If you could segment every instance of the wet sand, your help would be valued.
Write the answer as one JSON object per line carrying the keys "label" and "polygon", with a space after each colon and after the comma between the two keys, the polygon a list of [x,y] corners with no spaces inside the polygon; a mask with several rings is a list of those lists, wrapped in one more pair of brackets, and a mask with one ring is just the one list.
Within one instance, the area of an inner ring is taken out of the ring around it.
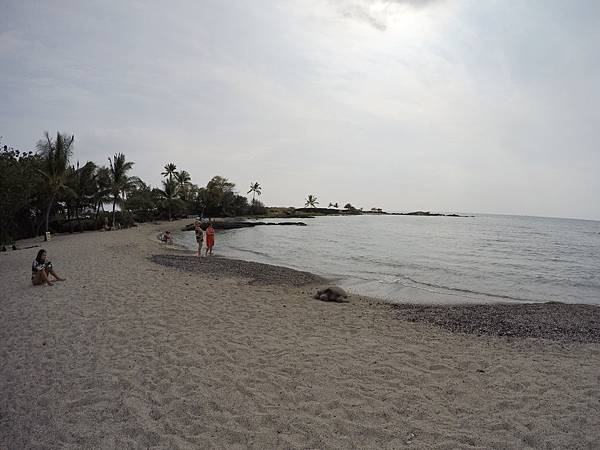
{"label": "wet sand", "polygon": [[[44,245],[58,272],[69,279],[50,287],[31,287],[28,270],[38,248],[0,254],[0,448],[356,448],[598,448],[600,444],[600,345],[596,342],[466,332],[415,318],[450,316],[441,311],[410,314],[377,301],[353,296],[347,304],[321,302],[311,298],[321,281],[310,276],[213,257],[189,266],[185,254],[155,241],[158,230],[180,228],[185,221],[123,230],[60,236]],[[513,307],[504,317],[519,315]]]}

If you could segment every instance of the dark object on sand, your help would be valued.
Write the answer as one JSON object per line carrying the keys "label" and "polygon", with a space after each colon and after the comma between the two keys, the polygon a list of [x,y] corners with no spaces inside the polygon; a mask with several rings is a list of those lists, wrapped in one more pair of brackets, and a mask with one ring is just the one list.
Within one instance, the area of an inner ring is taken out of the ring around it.
{"label": "dark object on sand", "polygon": [[0,251],[5,252],[7,251],[6,246],[2,246],[2,249],[1,247]]}
{"label": "dark object on sand", "polygon": [[347,298],[348,294],[341,287],[335,286],[331,286],[333,287],[328,287],[324,289],[319,290],[313,297],[313,298],[324,301],[333,302],[340,302],[338,303],[348,302]]}

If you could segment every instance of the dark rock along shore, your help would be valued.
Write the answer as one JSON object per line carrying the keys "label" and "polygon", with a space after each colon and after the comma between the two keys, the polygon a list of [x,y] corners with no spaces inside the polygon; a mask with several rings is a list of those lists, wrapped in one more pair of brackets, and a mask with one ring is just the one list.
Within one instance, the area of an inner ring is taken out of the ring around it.
{"label": "dark rock along shore", "polygon": [[252,283],[263,284],[275,284],[297,286],[322,283],[327,280],[314,274],[279,266],[226,258],[217,256],[211,257],[182,256],[178,255],[155,255],[150,258],[155,263],[195,273],[223,276],[233,276],[250,279]]}
{"label": "dark rock along shore", "polygon": [[[213,228],[223,230],[243,228],[249,228],[259,226],[308,226],[303,222],[257,222],[235,221],[216,221],[212,222]],[[194,223],[190,223],[181,229],[181,231],[193,231],[195,227]],[[204,231],[208,226],[208,222],[201,223],[201,227]]]}
{"label": "dark rock along shore", "polygon": [[600,342],[600,307],[593,305],[552,303],[541,304],[497,304],[475,305],[427,305],[401,304],[392,306],[398,319],[414,322],[425,322],[451,331],[482,335],[541,338],[566,342],[595,343]]}

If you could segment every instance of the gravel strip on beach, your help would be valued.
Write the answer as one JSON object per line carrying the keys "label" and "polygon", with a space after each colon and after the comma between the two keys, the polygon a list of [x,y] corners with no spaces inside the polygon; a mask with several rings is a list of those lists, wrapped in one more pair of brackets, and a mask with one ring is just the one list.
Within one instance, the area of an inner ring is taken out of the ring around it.
{"label": "gravel strip on beach", "polygon": [[326,282],[323,278],[311,273],[284,267],[221,257],[205,257],[170,255],[153,255],[150,259],[155,263],[196,273],[224,276],[235,276],[250,279],[252,283],[269,285],[273,284],[293,286],[300,286]]}
{"label": "gravel strip on beach", "polygon": [[600,343],[600,307],[592,305],[553,303],[540,304],[520,304],[516,305],[504,304],[478,305],[428,305],[400,304],[391,306],[397,313],[396,318],[412,322],[426,322],[454,332],[461,332],[480,335],[488,335],[512,337],[526,337],[541,338],[565,342]]}

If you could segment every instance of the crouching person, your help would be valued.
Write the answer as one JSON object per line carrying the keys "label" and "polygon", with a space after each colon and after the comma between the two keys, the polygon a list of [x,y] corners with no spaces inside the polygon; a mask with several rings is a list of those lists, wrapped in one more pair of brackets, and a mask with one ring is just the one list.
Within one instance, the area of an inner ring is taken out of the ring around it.
{"label": "crouching person", "polygon": [[46,284],[51,287],[53,284],[49,277],[51,274],[55,281],[64,281],[65,279],[60,277],[53,269],[52,264],[47,258],[47,254],[44,249],[39,250],[35,260],[33,261],[32,266],[32,275],[31,279],[33,285],[41,285]]}

